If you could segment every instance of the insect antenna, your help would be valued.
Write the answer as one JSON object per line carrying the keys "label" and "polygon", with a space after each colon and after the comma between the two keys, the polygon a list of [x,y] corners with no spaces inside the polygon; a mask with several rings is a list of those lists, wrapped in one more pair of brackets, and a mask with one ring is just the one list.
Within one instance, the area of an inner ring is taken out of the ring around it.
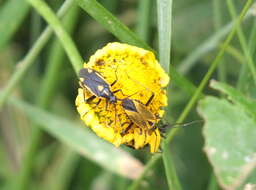
{"label": "insect antenna", "polygon": [[185,123],[181,123],[169,124],[170,123],[163,124],[159,126],[158,127],[161,132],[162,133],[166,133],[166,129],[169,128],[173,128],[184,127],[198,123],[202,123],[204,121],[202,120],[196,120],[189,122]]}

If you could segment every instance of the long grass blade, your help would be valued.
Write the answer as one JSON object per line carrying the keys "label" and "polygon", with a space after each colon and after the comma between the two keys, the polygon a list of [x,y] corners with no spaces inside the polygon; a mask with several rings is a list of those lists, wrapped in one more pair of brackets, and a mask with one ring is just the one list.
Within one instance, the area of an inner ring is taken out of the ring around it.
{"label": "long grass blade", "polygon": [[[254,62],[251,54],[250,51],[249,47],[246,41],[245,35],[240,25],[240,23],[237,27],[237,33],[242,49],[244,54],[247,61],[248,67],[250,71],[255,84],[256,86],[256,70]],[[233,19],[235,19],[237,14],[232,0],[227,0],[227,5],[230,13]]]}
{"label": "long grass blade", "polygon": [[[157,2],[158,18],[158,23],[159,45],[159,51],[160,63],[167,73],[169,70],[170,61],[171,55],[171,44],[172,22],[172,0],[158,0]],[[166,176],[169,188],[170,189],[180,190],[181,188],[180,183],[177,176],[173,162],[171,158],[171,153],[168,144],[164,144],[165,150],[163,153],[162,157],[163,159]]]}
{"label": "long grass blade", "polygon": [[[23,60],[22,60],[17,64],[18,66],[14,73],[12,75],[10,79],[0,95],[0,111],[4,103],[17,84],[21,81],[23,76],[25,75],[27,71],[32,65],[44,46],[45,46],[53,32],[51,28],[47,27],[40,36],[38,40],[37,41],[24,58]],[[61,17],[66,13],[73,4],[75,0],[66,0],[63,4],[58,12],[58,16]]]}
{"label": "long grass blade", "polygon": [[[255,86],[256,84],[256,71],[255,64],[253,60],[252,53],[251,55],[250,50],[248,45],[246,41],[245,35],[240,25],[238,25],[237,28],[237,32],[238,38],[240,42],[242,49],[246,59],[246,63],[248,64],[248,67],[251,73],[252,77],[254,81]],[[233,19],[237,18],[236,17],[236,12],[234,4],[232,0],[228,0],[227,3],[229,11]]]}
{"label": "long grass blade", "polygon": [[128,42],[132,45],[134,45],[147,49],[152,50],[147,44],[140,39],[131,31],[116,18],[99,3],[95,0],[76,0],[79,6],[83,9],[94,18],[110,32],[123,42]]}
{"label": "long grass blade", "polygon": [[37,124],[44,130],[62,142],[69,146],[75,151],[86,158],[91,160],[96,163],[102,167],[115,173],[122,176],[133,179],[139,176],[143,170],[143,166],[140,161],[139,161],[126,152],[119,149],[99,138],[94,134],[83,128],[79,125],[75,123],[64,118],[58,117],[58,116],[28,104],[19,100],[10,98],[9,101],[12,105],[20,110],[25,113],[28,117],[30,119]]}
{"label": "long grass blade", "polygon": [[[38,98],[36,103],[40,108],[47,109],[54,99],[54,93],[56,93],[56,88],[59,81],[57,80],[60,75],[61,66],[64,60],[64,52],[61,46],[56,39],[52,49],[50,47],[51,55],[49,59],[44,77],[40,88],[38,92]],[[31,178],[32,167],[35,162],[38,151],[38,147],[40,143],[42,138],[43,132],[37,125],[32,124],[32,128],[31,139],[28,144],[28,149],[26,153],[23,158],[23,162],[17,182],[17,186],[21,189],[28,189],[28,185]],[[78,7],[73,6],[69,12],[63,20],[63,25],[70,33],[73,29],[77,19],[78,13]]]}
{"label": "long grass blade", "polygon": [[[95,0],[76,0],[81,8],[90,15],[98,22],[107,30],[117,37],[120,41],[130,44],[136,45],[143,48],[150,50],[154,52],[148,45],[141,40],[129,29],[108,11]],[[194,84],[193,84],[183,76],[180,74],[170,65],[170,68],[171,80],[186,92],[189,94],[193,94],[194,93],[196,88]]]}
{"label": "long grass blade", "polygon": [[[200,92],[202,91],[206,84],[209,78],[215,69],[219,61],[223,55],[226,47],[232,39],[235,33],[236,27],[239,23],[240,24],[251,5],[252,4],[252,0],[247,0],[247,1],[242,11],[239,16],[236,20],[236,23],[232,30],[228,36],[218,54],[214,60],[211,67],[209,69],[204,78],[201,82],[197,90],[194,95],[189,102],[179,117],[177,121],[177,123],[182,123],[182,122],[192,108],[196,101],[199,96]],[[161,157],[159,156],[155,156],[150,159],[150,160],[146,165],[145,167],[148,171]],[[135,186],[136,187],[131,190],[135,190],[138,186],[138,183],[145,177],[146,173],[145,170],[138,179],[133,181],[133,182],[130,186],[130,187],[134,187]],[[166,141],[169,143],[177,132],[178,130],[177,131],[178,128],[171,130],[168,134]]]}
{"label": "long grass blade", "polygon": [[[224,26],[201,44],[193,51],[181,62],[179,68],[178,66],[178,71],[179,71],[184,74],[185,74],[195,65],[198,60],[209,52],[215,49],[219,44],[224,37],[231,31],[235,24],[235,22],[233,21]],[[243,21],[245,21],[253,15],[252,13],[248,11],[248,12],[243,19]]]}
{"label": "long grass blade", "polygon": [[49,24],[52,28],[59,39],[68,56],[75,71],[78,74],[79,71],[82,67],[83,60],[76,47],[70,36],[68,34],[63,28],[61,23],[57,17],[53,12],[48,6],[46,3],[40,0],[27,0],[43,17]]}

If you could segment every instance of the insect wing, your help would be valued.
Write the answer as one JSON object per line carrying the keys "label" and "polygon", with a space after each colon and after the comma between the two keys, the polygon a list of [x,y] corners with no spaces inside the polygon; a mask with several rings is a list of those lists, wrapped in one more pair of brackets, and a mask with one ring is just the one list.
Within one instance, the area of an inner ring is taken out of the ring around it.
{"label": "insect wing", "polygon": [[84,84],[85,86],[90,92],[98,97],[101,97],[102,95],[101,91],[97,88],[100,86],[102,86],[102,84],[94,80],[84,80]]}
{"label": "insect wing", "polygon": [[135,100],[133,101],[137,110],[137,111],[139,114],[143,119],[143,120],[150,121],[155,121],[156,119],[153,113],[149,111],[147,107],[143,104],[138,101]]}
{"label": "insect wing", "polygon": [[84,68],[80,70],[79,74],[80,78],[82,78],[84,81],[83,82],[86,80],[90,80],[100,83],[102,85],[108,85],[107,83],[101,75],[96,71],[91,69]]}
{"label": "insect wing", "polygon": [[104,97],[106,98],[110,96],[111,94],[110,88],[108,84],[100,74],[96,71],[92,69],[86,68],[82,68],[84,69],[81,69],[79,74],[82,82],[85,87],[93,94],[98,97]]}
{"label": "insect wing", "polygon": [[122,102],[122,106],[126,111],[137,112],[137,111],[136,107],[134,103],[131,99],[125,98],[127,99],[123,99]]}
{"label": "insect wing", "polygon": [[122,106],[124,109],[130,120],[136,124],[136,125],[141,127],[145,127],[147,126],[147,122],[144,120],[143,119],[138,111],[136,106],[136,102],[132,100],[127,98],[122,101]]}
{"label": "insect wing", "polygon": [[126,113],[131,121],[137,125],[137,126],[145,128],[147,127],[147,121],[143,120],[143,119],[139,113],[133,111],[125,110]]}

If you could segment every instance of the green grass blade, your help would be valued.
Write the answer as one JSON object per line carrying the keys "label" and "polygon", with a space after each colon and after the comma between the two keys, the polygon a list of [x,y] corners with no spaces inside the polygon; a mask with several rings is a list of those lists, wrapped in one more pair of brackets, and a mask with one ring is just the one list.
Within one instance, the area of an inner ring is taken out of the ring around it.
{"label": "green grass blade", "polygon": [[171,41],[172,21],[172,0],[158,0],[157,2],[158,22],[159,46],[159,51],[160,63],[161,65],[168,74],[169,71],[170,60],[171,50]]}
{"label": "green grass blade", "polygon": [[[239,77],[237,83],[237,89],[243,90],[242,89],[245,85],[246,87],[246,82],[248,82],[248,69],[247,64],[243,64],[242,67],[241,72],[240,70]],[[254,55],[255,50],[256,46],[255,44],[256,38],[256,21],[254,21],[252,30],[251,31],[250,36],[248,41],[250,53],[252,55]]]}
{"label": "green grass blade", "polygon": [[169,189],[174,190],[180,190],[182,189],[178,179],[173,161],[171,154],[172,154],[170,150],[169,144],[168,143],[163,146],[167,148],[164,148],[163,155],[162,154],[165,170],[166,175],[169,188]]}
{"label": "green grass blade", "polygon": [[[213,0],[213,13],[214,23],[214,27],[216,31],[220,30],[222,25],[222,19],[221,4],[222,6],[221,0]],[[225,82],[227,77],[226,68],[224,60],[223,61],[224,63],[219,64],[217,70],[218,68],[218,79],[221,81]]]}
{"label": "green grass blade", "polygon": [[137,17],[138,19],[136,25],[136,33],[140,38],[141,39],[146,42],[148,41],[149,37],[150,30],[150,26],[152,19],[151,14],[152,16],[152,7],[153,1],[151,0],[140,0],[139,2],[138,0]]}
{"label": "green grass blade", "polygon": [[[79,6],[85,11],[89,14],[106,29],[114,35],[121,41],[126,43],[133,44],[146,49],[153,51],[150,47],[141,40],[130,30],[115,17],[95,0],[77,0]],[[190,94],[195,92],[196,87],[188,80],[177,72],[171,65],[170,67],[170,71],[173,82],[176,84],[186,92]]]}
{"label": "green grass blade", "polygon": [[[200,84],[193,96],[188,103],[183,111],[179,117],[177,121],[177,123],[182,123],[193,107],[197,101],[200,96],[200,94],[206,85],[217,66],[224,54],[226,49],[233,38],[235,34],[237,28],[243,19],[245,15],[250,7],[252,3],[252,0],[247,0],[247,1],[241,13],[237,19],[235,20],[235,24],[231,31],[224,42],[219,52],[213,61],[211,65]],[[178,129],[178,128],[171,130],[167,137],[167,141],[170,142],[174,135],[177,133]]]}
{"label": "green grass blade", "polygon": [[[50,48],[50,56],[42,83],[38,93],[37,105],[46,110],[53,101],[54,97],[54,93],[56,93],[56,88],[59,81],[57,80],[60,75],[61,66],[63,62],[64,56],[64,52],[61,46],[56,39],[54,45],[53,43],[53,48]],[[20,170],[20,174],[17,180],[17,186],[21,189],[28,189],[28,186],[34,162],[35,162],[38,150],[37,150],[42,138],[42,132],[38,126],[32,124],[32,128],[31,139],[28,144],[28,149],[24,157],[22,166]],[[73,29],[77,19],[78,13],[78,7],[73,6],[63,20],[64,26],[70,33]]]}
{"label": "green grass blade", "polygon": [[6,45],[15,33],[21,24],[24,20],[29,11],[30,6],[29,5],[26,1],[27,0],[8,0],[0,10],[0,50],[6,46]]}
{"label": "green grass blade", "polygon": [[71,38],[63,28],[61,23],[57,17],[53,12],[48,6],[46,3],[40,0],[27,0],[44,18],[49,24],[52,28],[59,39],[69,58],[74,69],[77,74],[82,67],[83,60],[78,51],[74,43]]}
{"label": "green grass blade", "polygon": [[[172,0],[158,0],[157,2],[158,18],[158,23],[159,45],[159,51],[160,63],[167,73],[168,73],[169,69],[171,52],[171,43],[172,21]],[[162,155],[165,171],[169,189],[181,190],[181,188],[175,169],[173,162],[171,158],[171,153],[168,144],[164,144],[164,150]]]}
{"label": "green grass blade", "polygon": [[[234,20],[233,22],[230,23],[224,26],[201,44],[193,51],[181,62],[179,68],[178,66],[178,71],[185,74],[189,71],[200,58],[217,47],[223,38],[224,37],[229,33],[234,26],[235,24]],[[250,14],[248,14],[243,18],[243,22],[252,16],[251,12]]]}
{"label": "green grass blade", "polygon": [[74,121],[70,121],[66,119],[47,112],[19,100],[10,98],[9,101],[13,106],[19,109],[28,116],[28,118],[40,126],[42,126],[42,129],[49,133],[60,141],[69,146],[75,151],[86,158],[88,158],[102,167],[115,173],[122,176],[133,179],[139,176],[143,169],[143,166],[140,161],[139,161],[126,152],[125,152],[120,149],[118,149],[109,143],[98,137],[87,129],[83,128],[79,125],[75,124]]}
{"label": "green grass blade", "polygon": [[[248,67],[251,72],[253,79],[256,86],[256,70],[254,62],[251,54],[250,51],[249,47],[246,41],[245,35],[240,25],[240,23],[237,27],[237,33],[242,49],[244,54],[247,61]],[[236,11],[232,0],[227,0],[227,5],[230,13],[233,19],[236,19]]]}
{"label": "green grass blade", "polygon": [[[253,26],[251,30],[250,36],[248,42],[249,47],[250,51],[250,52],[253,56],[253,52],[254,53],[256,48],[256,44],[254,43],[256,40],[256,21],[254,20]],[[255,8],[256,10],[256,7]]]}
{"label": "green grass blade", "polygon": [[[17,84],[21,81],[23,76],[25,75],[27,71],[32,65],[35,61],[36,58],[39,54],[44,46],[45,46],[49,39],[52,34],[52,29],[49,28],[51,27],[47,27],[40,36],[38,40],[37,41],[24,58],[23,60],[22,60],[17,64],[18,66],[14,73],[12,75],[10,79],[0,95],[0,110],[8,97]],[[61,17],[67,12],[72,5],[74,1],[75,0],[66,0],[63,4],[58,12],[58,16]]]}
{"label": "green grass blade", "polygon": [[[233,46],[229,45],[228,47],[227,45],[226,52],[227,53],[231,56],[236,60],[237,60],[238,63],[243,65],[244,63],[245,58],[243,54],[242,54],[240,50],[237,49]],[[225,82],[224,80],[223,82]]]}
{"label": "green grass blade", "polygon": [[157,154],[159,155],[156,155],[152,156],[150,160],[147,164],[139,177],[135,180],[133,182],[127,189],[128,190],[134,190],[138,189],[139,186],[145,175],[149,172],[153,165],[154,166],[161,157],[161,155]]}
{"label": "green grass blade", "polygon": [[95,0],[76,0],[79,6],[83,9],[96,20],[115,36],[123,42],[138,46],[147,49],[152,50],[147,44],[140,39],[131,31],[124,25],[115,17],[100,4]]}
{"label": "green grass blade", "polygon": [[[239,16],[239,17],[236,21],[236,23],[231,32],[228,36],[218,54],[214,60],[211,66],[206,74],[204,78],[201,82],[197,90],[194,95],[189,102],[181,114],[177,121],[177,123],[182,123],[189,112],[192,108],[200,94],[205,86],[211,75],[215,69],[219,61],[223,55],[226,47],[232,39],[235,33],[236,26],[242,21],[251,4],[252,4],[252,0],[247,0],[247,1],[242,11]],[[148,171],[157,161],[157,160],[161,158],[160,156],[155,156],[150,159],[150,161],[146,164],[145,169],[146,167]],[[168,136],[166,140],[168,142],[170,142],[175,134],[176,134],[178,130],[176,129],[172,129],[168,134]],[[143,179],[146,173],[145,171],[144,171],[139,178],[132,183],[130,187],[137,185],[139,180]],[[152,162],[153,158],[154,160],[153,165]],[[131,189],[134,190],[135,188]]]}

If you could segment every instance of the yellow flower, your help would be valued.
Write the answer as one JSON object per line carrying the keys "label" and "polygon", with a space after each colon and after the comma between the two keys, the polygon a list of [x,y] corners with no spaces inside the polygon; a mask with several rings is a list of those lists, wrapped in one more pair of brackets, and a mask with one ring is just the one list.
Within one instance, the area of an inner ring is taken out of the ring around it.
{"label": "yellow flower", "polygon": [[85,89],[79,88],[76,103],[77,109],[84,123],[88,126],[100,137],[112,143],[116,146],[123,144],[139,149],[149,144],[151,153],[157,152],[159,148],[161,139],[160,133],[158,128],[153,131],[134,124],[129,128],[126,127],[132,122],[122,105],[122,99],[127,98],[145,105],[152,95],[154,94],[152,101],[146,107],[156,118],[155,125],[164,114],[163,107],[167,105],[167,99],[166,92],[163,88],[167,86],[169,79],[168,75],[163,70],[152,52],[131,45],[114,42],[108,44],[91,56],[89,62],[84,64],[84,68],[90,68],[96,70],[105,80],[108,84],[112,84],[116,79],[116,83],[110,87],[112,92],[121,88],[121,92],[114,93],[118,100],[115,104],[109,103],[106,110],[106,99],[102,99],[100,103],[96,105],[100,98],[97,97],[88,103],[85,100],[92,96],[91,92]]}

